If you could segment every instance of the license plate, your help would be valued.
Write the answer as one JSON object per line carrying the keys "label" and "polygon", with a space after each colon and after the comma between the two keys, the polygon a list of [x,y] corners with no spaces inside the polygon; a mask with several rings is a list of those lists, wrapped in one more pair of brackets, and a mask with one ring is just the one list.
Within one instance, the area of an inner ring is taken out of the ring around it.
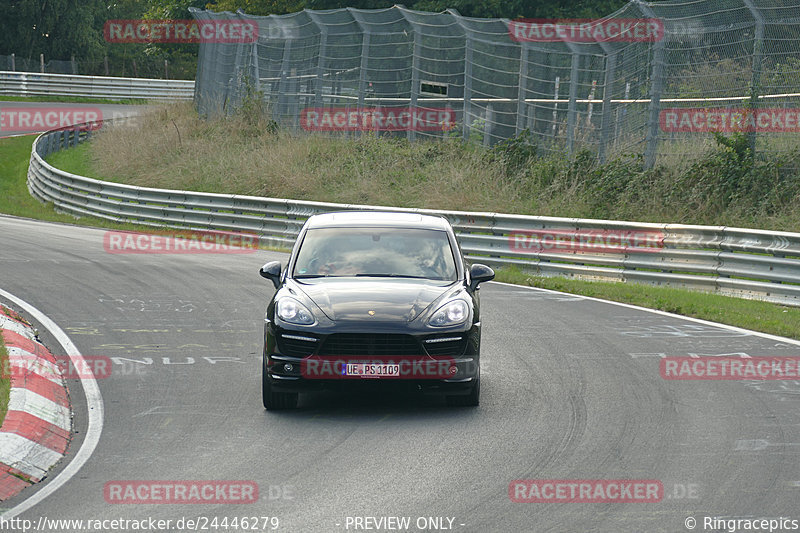
{"label": "license plate", "polygon": [[349,376],[372,377],[399,377],[400,373],[399,364],[379,364],[357,363],[349,363],[344,365],[343,371],[343,375]]}

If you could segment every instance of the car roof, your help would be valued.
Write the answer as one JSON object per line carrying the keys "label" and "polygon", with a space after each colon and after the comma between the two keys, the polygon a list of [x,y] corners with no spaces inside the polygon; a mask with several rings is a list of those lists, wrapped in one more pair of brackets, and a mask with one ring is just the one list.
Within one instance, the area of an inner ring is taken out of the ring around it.
{"label": "car roof", "polygon": [[358,211],[341,211],[310,216],[306,224],[308,228],[347,227],[393,227],[446,230],[450,227],[449,222],[442,217],[409,212]]}

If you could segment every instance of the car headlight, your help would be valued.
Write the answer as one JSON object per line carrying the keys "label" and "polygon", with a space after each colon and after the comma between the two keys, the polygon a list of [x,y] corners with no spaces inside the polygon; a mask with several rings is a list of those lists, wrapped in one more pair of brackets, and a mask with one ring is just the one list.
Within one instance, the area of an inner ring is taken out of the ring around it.
{"label": "car headlight", "polygon": [[278,317],[284,321],[295,324],[306,325],[312,325],[315,321],[314,317],[308,308],[297,300],[288,297],[284,297],[279,300],[276,305],[276,313]]}
{"label": "car headlight", "polygon": [[454,300],[443,305],[433,314],[429,321],[430,326],[439,327],[455,325],[462,323],[467,319],[468,313],[468,305],[462,300]]}

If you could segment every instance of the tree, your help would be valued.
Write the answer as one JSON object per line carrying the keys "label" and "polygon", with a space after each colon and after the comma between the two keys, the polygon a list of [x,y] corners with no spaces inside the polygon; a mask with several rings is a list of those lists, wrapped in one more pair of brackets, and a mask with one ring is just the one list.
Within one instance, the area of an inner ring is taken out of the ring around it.
{"label": "tree", "polygon": [[[601,17],[609,14],[625,5],[628,0],[445,0],[418,0],[401,2],[411,9],[425,11],[440,12],[452,7],[462,15],[472,17],[499,18],[513,18],[577,17],[582,18]],[[256,15],[282,14],[295,12],[304,9],[329,9],[345,7],[368,8],[379,8],[390,7],[400,0],[218,0],[208,4],[208,8],[217,11],[235,11],[239,8],[246,13]]]}

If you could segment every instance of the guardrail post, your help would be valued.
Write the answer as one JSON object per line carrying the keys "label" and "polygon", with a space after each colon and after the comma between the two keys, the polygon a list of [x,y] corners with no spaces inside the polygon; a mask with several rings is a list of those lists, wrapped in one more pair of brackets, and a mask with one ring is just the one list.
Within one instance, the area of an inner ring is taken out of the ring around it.
{"label": "guardrail post", "polygon": [[12,71],[16,71],[15,59],[15,55],[13,52],[11,55],[11,69]]}

